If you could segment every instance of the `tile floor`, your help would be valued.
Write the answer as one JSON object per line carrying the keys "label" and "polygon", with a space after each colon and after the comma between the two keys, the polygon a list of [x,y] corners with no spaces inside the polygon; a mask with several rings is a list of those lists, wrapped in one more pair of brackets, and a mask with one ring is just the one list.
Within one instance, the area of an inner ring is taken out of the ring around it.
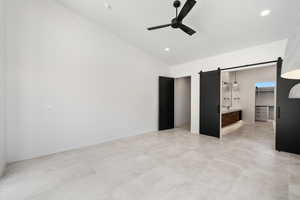
{"label": "tile floor", "polygon": [[271,124],[260,123],[255,125],[244,125],[232,133],[228,134],[221,140],[205,136],[200,136],[188,133],[185,129],[178,129],[141,135],[98,145],[39,158],[10,164],[4,176],[0,181],[0,200],[136,200],[239,200],[300,199],[300,156],[274,151],[274,136]]}

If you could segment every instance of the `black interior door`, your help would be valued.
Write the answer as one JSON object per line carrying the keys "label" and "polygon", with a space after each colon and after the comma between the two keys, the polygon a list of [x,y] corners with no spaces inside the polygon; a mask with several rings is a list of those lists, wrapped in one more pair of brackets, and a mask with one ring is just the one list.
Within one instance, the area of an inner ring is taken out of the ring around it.
{"label": "black interior door", "polygon": [[174,78],[163,77],[159,77],[159,130],[163,130],[170,129],[174,128]]}
{"label": "black interior door", "polygon": [[200,134],[203,134],[220,138],[220,68],[219,70],[206,72],[200,72]]}
{"label": "black interior door", "polygon": [[281,78],[282,59],[278,59],[277,70],[277,104],[276,139],[276,150],[283,151],[287,152],[300,154],[300,99],[289,99],[289,93],[292,87],[300,83],[300,80],[290,80]]}

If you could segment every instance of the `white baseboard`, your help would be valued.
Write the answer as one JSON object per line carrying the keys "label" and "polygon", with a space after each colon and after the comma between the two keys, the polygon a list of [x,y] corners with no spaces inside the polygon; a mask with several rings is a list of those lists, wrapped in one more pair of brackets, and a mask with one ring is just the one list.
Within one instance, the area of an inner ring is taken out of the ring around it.
{"label": "white baseboard", "polygon": [[92,146],[97,145],[108,142],[116,140],[130,137],[134,136],[141,135],[148,133],[156,132],[156,130],[150,129],[151,130],[138,131],[131,133],[119,136],[110,137],[102,138],[99,139],[94,142],[78,145],[71,146],[66,148],[62,148],[55,151],[47,152],[41,153],[43,154],[38,154],[27,156],[23,156],[20,158],[9,159],[8,162],[9,163],[13,163],[17,162],[22,161],[39,158],[59,153],[63,153],[63,152],[75,150]]}

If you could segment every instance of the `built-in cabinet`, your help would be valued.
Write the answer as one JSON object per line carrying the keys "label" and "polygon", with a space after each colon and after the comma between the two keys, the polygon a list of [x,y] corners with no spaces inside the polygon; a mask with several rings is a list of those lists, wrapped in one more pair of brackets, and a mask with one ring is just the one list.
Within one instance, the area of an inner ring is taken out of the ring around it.
{"label": "built-in cabinet", "polygon": [[241,120],[242,120],[242,111],[240,110],[231,112],[223,113],[222,116],[222,127],[223,127],[234,124],[235,123]]}
{"label": "built-in cabinet", "polygon": [[256,106],[255,115],[255,120],[258,121],[265,121],[274,120],[274,106],[270,106],[266,105],[267,106]]}

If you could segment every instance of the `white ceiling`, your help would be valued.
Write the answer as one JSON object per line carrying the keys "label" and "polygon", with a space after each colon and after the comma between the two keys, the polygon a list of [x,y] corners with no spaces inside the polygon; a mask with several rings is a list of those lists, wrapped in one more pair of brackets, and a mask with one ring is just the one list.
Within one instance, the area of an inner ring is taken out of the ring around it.
{"label": "white ceiling", "polygon": [[[197,0],[197,4],[184,21],[185,24],[195,29],[197,32],[194,36],[189,36],[177,29],[167,28],[154,31],[147,31],[146,27],[169,23],[175,14],[175,10],[172,6],[173,0],[84,0],[57,0],[66,6],[97,22],[128,42],[160,59],[166,63],[172,65],[187,62],[196,59],[211,56],[277,40],[287,38],[291,31],[299,14],[300,6],[300,0]],[[272,11],[270,15],[266,17],[261,17],[260,12],[268,8]],[[111,10],[106,9],[103,4],[107,2],[112,6]],[[170,52],[163,51],[167,47],[171,48]],[[186,1],[182,0],[182,5]]]}

